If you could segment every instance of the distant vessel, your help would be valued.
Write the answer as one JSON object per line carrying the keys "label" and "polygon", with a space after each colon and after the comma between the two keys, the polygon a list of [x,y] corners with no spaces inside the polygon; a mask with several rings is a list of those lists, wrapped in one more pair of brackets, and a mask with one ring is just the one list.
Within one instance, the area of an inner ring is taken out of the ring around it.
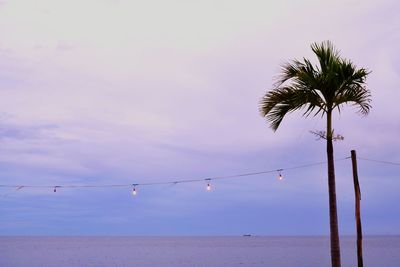
{"label": "distant vessel", "polygon": [[243,237],[251,237],[251,234],[243,234]]}

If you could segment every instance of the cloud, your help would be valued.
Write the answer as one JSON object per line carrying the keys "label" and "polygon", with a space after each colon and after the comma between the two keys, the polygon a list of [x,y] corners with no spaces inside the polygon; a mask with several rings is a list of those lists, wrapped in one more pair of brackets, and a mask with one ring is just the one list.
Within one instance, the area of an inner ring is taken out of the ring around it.
{"label": "cloud", "polygon": [[[345,140],[334,144],[337,158],[348,155],[351,149],[357,149],[360,155],[389,160],[399,160],[399,107],[396,102],[399,97],[398,85],[400,81],[397,49],[400,42],[398,30],[400,23],[397,15],[398,5],[395,1],[372,1],[340,1],[327,5],[316,1],[271,3],[259,0],[249,3],[218,1],[187,2],[87,1],[15,1],[3,3],[0,9],[0,106],[1,178],[4,183],[66,184],[123,183],[206,177],[291,166],[325,159],[325,143],[315,141],[309,130],[324,130],[325,121],[319,117],[302,118],[300,114],[289,114],[275,134],[258,112],[259,100],[271,87],[282,63],[290,59],[306,57],[316,61],[309,44],[329,39],[335,43],[344,57],[351,59],[359,66],[372,70],[367,85],[371,89],[373,98],[371,115],[361,119],[350,106],[334,117],[335,130],[345,136]],[[298,204],[307,204],[311,198],[302,191],[305,187],[320,193],[325,185],[323,167],[320,171],[299,172],[297,178],[305,182],[290,181],[285,190],[264,188],[262,182],[248,180],[250,191],[240,196],[260,208],[265,208],[263,194],[293,198],[300,192]],[[168,194],[157,200],[147,199],[149,207],[157,214],[169,207],[171,217],[181,212],[190,220],[194,215],[180,205],[185,197],[192,197],[184,190],[175,190],[177,197],[165,202]],[[342,164],[338,166],[338,190],[345,196],[351,195]],[[220,197],[221,203],[209,214],[216,214],[225,208],[234,211],[234,204],[240,205],[240,197],[231,203]],[[193,200],[193,213],[208,210],[206,206]],[[225,193],[234,195],[241,187],[233,184]],[[105,200],[100,193],[89,196],[112,202],[116,194]],[[388,177],[394,177],[395,170],[382,171]],[[365,173],[366,180],[375,178],[375,174]],[[94,203],[84,202],[88,209],[96,207]],[[80,193],[73,191],[69,197],[81,197]],[[33,197],[49,194],[40,190]],[[115,218],[125,218],[120,209]],[[300,231],[310,233],[305,223]],[[292,209],[288,200],[283,208]],[[321,175],[321,180],[307,180]],[[57,204],[66,206],[65,199]],[[251,191],[252,186],[262,191]],[[281,211],[276,211],[276,216],[282,216]],[[82,202],[90,197],[81,196]]]}
{"label": "cloud", "polygon": [[16,139],[30,139],[47,138],[44,134],[44,132],[53,130],[59,128],[55,125],[37,125],[29,126],[11,125],[7,125],[3,123],[3,124],[0,125],[0,138],[5,139],[3,138]]}

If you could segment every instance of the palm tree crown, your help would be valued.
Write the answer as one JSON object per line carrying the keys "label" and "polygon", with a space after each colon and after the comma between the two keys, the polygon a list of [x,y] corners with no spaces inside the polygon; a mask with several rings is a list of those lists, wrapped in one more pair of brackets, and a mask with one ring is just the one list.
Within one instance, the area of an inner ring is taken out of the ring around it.
{"label": "palm tree crown", "polygon": [[285,115],[298,109],[305,108],[303,115],[307,116],[313,113],[316,115],[322,112],[322,115],[329,112],[330,113],[337,107],[340,113],[341,104],[351,103],[358,107],[358,111],[364,115],[368,114],[370,107],[370,91],[364,87],[366,76],[370,73],[364,68],[357,69],[351,61],[341,58],[339,53],[333,46],[331,42],[327,41],[320,44],[315,43],[310,46],[317,57],[319,62],[319,66],[314,66],[309,60],[304,58],[303,61],[294,60],[282,66],[282,72],[278,79],[274,89],[268,92],[262,99],[260,103],[260,109],[262,116],[267,118],[270,123],[273,130],[277,130]]}

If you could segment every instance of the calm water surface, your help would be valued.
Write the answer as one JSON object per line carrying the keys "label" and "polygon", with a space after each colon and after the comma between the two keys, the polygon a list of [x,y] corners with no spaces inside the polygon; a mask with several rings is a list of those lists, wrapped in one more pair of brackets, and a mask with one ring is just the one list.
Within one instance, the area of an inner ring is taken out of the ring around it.
{"label": "calm water surface", "polygon": [[[208,267],[219,266],[230,267],[241,266],[316,267],[330,266],[329,241],[328,237],[250,237],[0,237],[0,267],[109,267],[123,267],[155,267],[159,266],[168,267]],[[364,266],[400,267],[400,236],[390,236],[380,237],[364,237]],[[342,253],[342,267],[356,266],[356,246],[354,237],[341,237]]]}

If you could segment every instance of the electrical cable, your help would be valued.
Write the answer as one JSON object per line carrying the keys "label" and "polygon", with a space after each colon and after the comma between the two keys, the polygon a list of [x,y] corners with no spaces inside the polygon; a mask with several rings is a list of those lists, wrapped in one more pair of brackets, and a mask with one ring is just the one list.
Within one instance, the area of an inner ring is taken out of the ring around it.
{"label": "electrical cable", "polygon": [[356,157],[361,160],[373,162],[385,164],[394,165],[400,165],[400,163],[395,162],[387,161],[372,159],[365,158],[361,157]]}
{"label": "electrical cable", "polygon": [[[0,187],[7,188],[15,188],[18,190],[25,188],[53,188],[55,193],[58,188],[108,188],[133,187],[134,189],[139,186],[143,186],[166,185],[171,184],[173,185],[185,183],[190,183],[207,181],[225,179],[229,179],[249,176],[253,176],[277,172],[280,174],[286,170],[291,170],[310,167],[324,164],[328,163],[325,161],[317,162],[284,168],[274,169],[264,171],[244,173],[224,176],[216,176],[204,178],[195,179],[163,181],[150,182],[144,183],[118,184],[88,185],[32,185],[20,185],[22,184],[14,185],[8,185],[0,184]],[[340,161],[345,160],[351,157],[346,157],[335,160],[336,161]]]}

